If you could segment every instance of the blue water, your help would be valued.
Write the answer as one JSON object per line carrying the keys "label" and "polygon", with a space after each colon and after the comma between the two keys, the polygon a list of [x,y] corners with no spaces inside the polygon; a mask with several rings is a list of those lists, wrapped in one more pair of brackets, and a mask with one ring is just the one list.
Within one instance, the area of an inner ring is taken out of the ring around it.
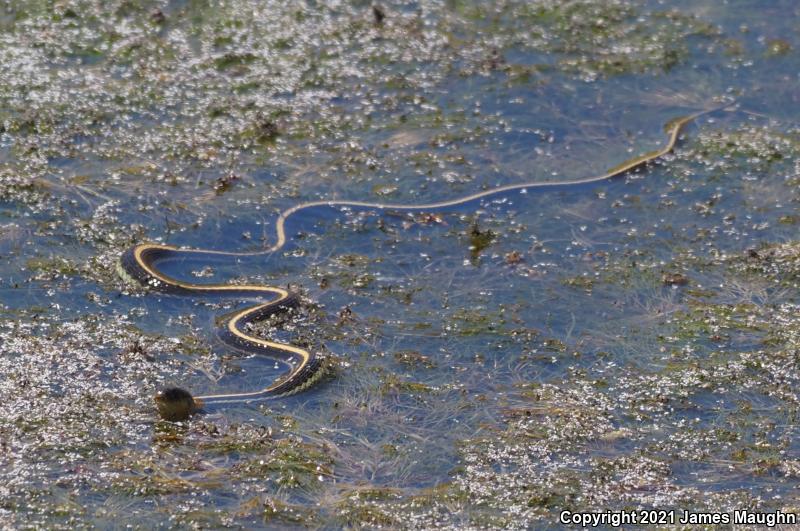
{"label": "blue water", "polygon": [[[547,2],[402,2],[381,4],[387,16],[381,25],[367,3],[143,2],[116,5],[9,3],[2,18],[0,113],[0,358],[0,430],[5,435],[3,525],[115,527],[123,519],[145,526],[345,527],[543,527],[556,525],[558,511],[628,507],[725,511],[745,507],[790,511],[796,504],[796,280],[798,113],[797,9],[792,2],[642,2],[551,4]],[[221,318],[243,301],[167,296],[126,285],[114,272],[118,255],[141,240],[220,251],[254,251],[272,245],[276,214],[301,202],[327,198],[410,204],[448,200],[510,183],[565,181],[600,175],[632,157],[664,146],[668,121],[735,98],[736,105],[688,124],[674,153],[636,173],[586,185],[517,192],[423,214],[318,208],[300,212],[287,223],[288,244],[278,252],[240,259],[194,257],[162,265],[165,273],[191,281],[261,283],[298,289],[306,302],[277,329],[257,331],[287,342],[302,342],[332,359],[333,373],[306,392],[279,401],[215,408],[179,427],[159,421],[150,398],[159,387],[177,383],[199,394],[250,390],[270,383],[285,370],[273,361],[233,354],[216,337]]]}

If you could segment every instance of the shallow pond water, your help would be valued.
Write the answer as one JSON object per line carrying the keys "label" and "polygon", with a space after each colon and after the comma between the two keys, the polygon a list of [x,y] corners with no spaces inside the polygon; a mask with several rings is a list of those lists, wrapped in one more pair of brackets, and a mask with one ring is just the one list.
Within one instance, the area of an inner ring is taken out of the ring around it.
{"label": "shallow pond water", "polygon": [[[0,522],[9,527],[244,527],[557,528],[560,511],[659,510],[798,512],[800,447],[797,443],[800,245],[797,234],[800,137],[798,9],[794,2],[593,0],[362,2],[6,0],[0,7],[0,429]],[[238,259],[196,257],[164,264],[166,273],[193,281],[262,283],[296,288],[304,302],[290,316],[254,327],[258,334],[315,348],[330,358],[331,373],[314,388],[283,400],[212,408],[180,425],[159,420],[151,398],[158,388],[177,383],[199,394],[251,390],[275,380],[284,368],[267,359],[239,357],[217,339],[214,327],[242,301],[167,296],[124,283],[115,272],[122,251],[142,241],[216,250],[255,251],[273,244],[276,214],[301,202],[332,198],[385,203],[431,203],[513,183],[569,181],[602,174],[624,161],[665,145],[669,121],[727,102],[732,103],[685,126],[675,152],[633,173],[593,184],[513,192],[433,212],[410,213],[321,207],[302,212],[288,220],[289,243],[278,252]]]}

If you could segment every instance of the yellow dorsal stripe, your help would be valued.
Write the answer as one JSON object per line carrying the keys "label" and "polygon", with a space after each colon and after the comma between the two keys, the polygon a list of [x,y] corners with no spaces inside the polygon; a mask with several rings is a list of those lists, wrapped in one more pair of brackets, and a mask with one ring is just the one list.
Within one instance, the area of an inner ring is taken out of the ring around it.
{"label": "yellow dorsal stripe", "polygon": [[[286,353],[285,362],[291,366],[291,359],[300,360],[285,378],[261,390],[250,392],[200,396],[200,400],[219,399],[244,400],[268,398],[270,393],[300,377],[306,367],[314,360],[314,356],[304,349],[290,345],[266,340],[251,336],[241,331],[238,324],[248,316],[280,304],[292,296],[288,290],[270,286],[258,285],[194,284],[173,279],[161,273],[146,257],[147,251],[158,250],[174,253],[189,252],[228,256],[254,256],[278,251],[287,243],[285,224],[292,215],[300,211],[320,206],[339,207],[358,207],[382,210],[433,210],[456,206],[504,192],[527,189],[542,189],[600,182],[618,176],[662,157],[672,151],[684,126],[703,115],[729,107],[734,103],[730,102],[714,108],[701,111],[672,121],[667,126],[668,140],[661,149],[642,154],[626,161],[601,175],[579,179],[555,182],[531,182],[505,185],[454,199],[416,205],[340,200],[321,200],[302,203],[280,212],[275,224],[275,243],[270,247],[256,252],[231,252],[196,249],[181,249],[167,245],[153,244],[140,244],[134,248],[134,260],[152,278],[166,285],[200,293],[249,292],[271,294],[276,297],[268,302],[247,308],[236,313],[227,323],[227,331],[246,344],[268,351]],[[312,375],[289,386],[286,395],[296,391],[314,382],[318,376]]]}

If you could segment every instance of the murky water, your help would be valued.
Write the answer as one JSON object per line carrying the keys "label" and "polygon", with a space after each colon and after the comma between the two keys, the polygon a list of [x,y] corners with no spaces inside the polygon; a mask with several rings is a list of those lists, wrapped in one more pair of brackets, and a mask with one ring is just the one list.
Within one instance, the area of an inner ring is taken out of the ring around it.
{"label": "murky water", "polygon": [[[800,449],[797,442],[800,246],[797,242],[800,135],[798,9],[793,2],[474,1],[398,2],[129,1],[8,1],[0,6],[0,367],[0,521],[9,526],[154,526],[535,528],[558,526],[559,512],[647,509],[706,511],[799,511]],[[440,201],[511,183],[573,180],[601,174],[625,160],[665,145],[668,121],[736,98],[735,106],[706,115],[686,127],[675,152],[644,170],[590,185],[511,193],[441,211],[420,214],[317,208],[290,219],[288,246],[276,253],[242,259],[194,259],[165,264],[168,274],[204,282],[243,281],[295,287],[305,300],[294,314],[257,332],[324,351],[335,365],[330,377],[306,392],[278,401],[215,408],[180,425],[158,420],[151,396],[164,384],[183,384],[198,394],[259,388],[283,371],[270,360],[238,357],[215,337],[218,320],[242,301],[169,297],[124,284],[114,272],[118,256],[132,244],[147,241],[218,250],[257,250],[273,243],[275,214],[298,203],[324,198],[400,203]]]}

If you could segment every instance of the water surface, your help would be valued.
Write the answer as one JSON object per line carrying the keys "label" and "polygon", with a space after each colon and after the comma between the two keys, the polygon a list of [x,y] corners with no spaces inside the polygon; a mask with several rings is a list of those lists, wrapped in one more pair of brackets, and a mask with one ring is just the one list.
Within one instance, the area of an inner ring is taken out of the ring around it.
{"label": "water surface", "polygon": [[[797,439],[798,247],[798,9],[793,2],[501,1],[390,2],[98,1],[4,3],[0,19],[0,211],[0,404],[2,521],[8,526],[157,526],[534,528],[556,526],[559,512],[645,508],[708,511],[796,511],[800,455]],[[408,204],[444,200],[511,183],[573,180],[601,174],[629,158],[664,146],[668,121],[735,99],[736,106],[702,117],[685,129],[675,153],[641,171],[588,186],[515,193],[423,215],[323,208],[303,212],[289,223],[290,243],[279,252],[247,259],[188,260],[168,264],[164,270],[186,279],[291,285],[306,300],[292,317],[257,330],[270,337],[311,345],[333,359],[334,372],[315,388],[284,400],[214,409],[181,425],[158,421],[151,395],[166,383],[185,385],[198,394],[254,389],[281,374],[272,361],[236,356],[215,338],[215,322],[240,302],[169,297],[124,284],[114,272],[118,256],[142,240],[221,250],[257,250],[273,243],[275,213],[304,201],[331,198]]]}

